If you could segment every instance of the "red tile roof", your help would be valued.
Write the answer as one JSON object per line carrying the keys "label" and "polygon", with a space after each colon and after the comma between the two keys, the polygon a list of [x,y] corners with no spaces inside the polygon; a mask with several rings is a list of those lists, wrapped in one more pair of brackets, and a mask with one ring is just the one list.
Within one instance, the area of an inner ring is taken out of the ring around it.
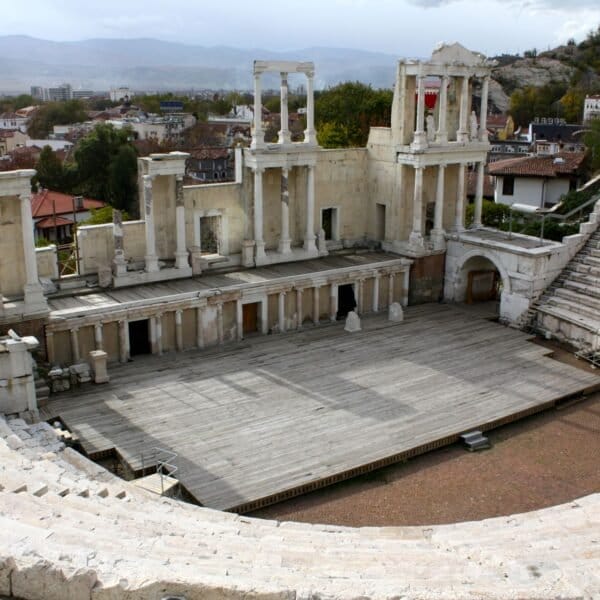
{"label": "red tile roof", "polygon": [[550,156],[528,156],[512,159],[502,160],[492,163],[488,166],[488,170],[491,175],[508,175],[538,177],[548,177],[552,178],[561,175],[567,175],[576,173],[583,161],[585,154],[582,152],[565,152]]}
{"label": "red tile roof", "polygon": [[[58,192],[48,190],[44,190],[32,196],[32,214],[33,218],[39,218],[57,215],[72,215],[74,202],[72,195],[65,194]],[[81,212],[106,206],[106,202],[84,198],[83,199],[82,207],[78,209],[76,208],[75,212]]]}
{"label": "red tile roof", "polygon": [[224,147],[202,147],[188,150],[192,158],[199,160],[216,159],[227,158],[229,154],[228,149]]}
{"label": "red tile roof", "polygon": [[73,225],[73,219],[68,219],[58,216],[54,217],[46,217],[35,223],[35,227],[39,229],[45,229],[52,228],[56,226]]}

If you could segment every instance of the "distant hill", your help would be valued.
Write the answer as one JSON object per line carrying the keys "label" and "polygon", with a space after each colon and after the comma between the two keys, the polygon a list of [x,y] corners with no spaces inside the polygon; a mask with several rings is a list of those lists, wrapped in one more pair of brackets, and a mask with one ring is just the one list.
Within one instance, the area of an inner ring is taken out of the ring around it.
{"label": "distant hill", "polygon": [[[275,52],[263,49],[241,49],[223,46],[207,47],[167,42],[151,39],[93,39],[76,42],[55,42],[20,35],[16,36],[0,36],[0,93],[28,92],[31,85],[49,86],[67,82],[74,87],[102,91],[114,86],[125,85],[137,90],[228,89],[250,89],[252,85],[251,67],[253,59],[310,60],[315,61],[317,86],[324,87],[348,80],[356,80],[371,84],[375,87],[390,87],[393,83],[397,57],[387,54],[340,48],[306,48],[291,52]],[[278,84],[274,78],[271,85]]]}

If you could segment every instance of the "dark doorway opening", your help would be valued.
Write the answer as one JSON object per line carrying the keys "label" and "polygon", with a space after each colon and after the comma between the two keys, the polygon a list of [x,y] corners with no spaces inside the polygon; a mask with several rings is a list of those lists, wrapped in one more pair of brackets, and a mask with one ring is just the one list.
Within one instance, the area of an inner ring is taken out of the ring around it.
{"label": "dark doorway opening", "polygon": [[333,240],[333,228],[334,226],[333,221],[334,217],[332,208],[322,209],[322,227],[325,233],[325,240]]}
{"label": "dark doorway opening", "polygon": [[346,318],[347,314],[355,309],[357,305],[355,299],[353,284],[345,284],[338,287],[338,310],[335,318],[338,320]]}
{"label": "dark doorway opening", "polygon": [[243,304],[242,308],[243,310],[243,334],[246,335],[258,332],[258,309],[259,303],[249,303],[247,304]]}
{"label": "dark doorway opening", "polygon": [[151,353],[151,348],[149,332],[149,323],[148,318],[144,320],[134,321],[129,322],[129,334],[130,356],[142,355]]}
{"label": "dark doorway opening", "polygon": [[386,211],[386,206],[383,204],[376,203],[375,228],[375,239],[379,241],[385,241],[385,233]]}

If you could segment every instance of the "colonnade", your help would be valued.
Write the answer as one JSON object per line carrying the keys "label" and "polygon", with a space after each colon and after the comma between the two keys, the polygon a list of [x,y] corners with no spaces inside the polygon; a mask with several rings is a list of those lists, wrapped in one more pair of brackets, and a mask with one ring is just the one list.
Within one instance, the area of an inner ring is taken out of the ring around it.
{"label": "colonnade", "polygon": [[[246,300],[242,294],[208,303],[206,298],[198,305],[167,308],[151,313],[147,311],[134,317],[120,316],[116,319],[83,324],[78,323],[66,328],[46,328],[46,348],[49,363],[55,363],[58,349],[55,345],[55,335],[68,330],[71,362],[77,363],[88,358],[82,354],[80,337],[82,328],[93,327],[93,349],[106,351],[105,325],[117,324],[118,360],[122,363],[128,362],[131,355],[131,344],[129,326],[130,321],[148,320],[150,353],[160,355],[165,351],[164,330],[167,314],[174,325],[174,350],[183,351],[185,347],[184,332],[184,311],[195,311],[195,347],[201,349],[207,345],[205,311],[210,308],[215,309],[213,314],[217,345],[225,342],[224,304],[235,301],[235,328],[234,339],[243,340],[243,305]],[[260,300],[264,308],[261,320],[261,333],[268,333],[268,297],[277,294],[277,325],[280,332],[288,330],[290,319],[286,312],[286,295],[295,293],[295,329],[302,329],[304,316],[303,297],[307,290],[312,290],[312,304],[310,312],[312,325],[321,324],[321,299],[323,287],[329,288],[329,308],[328,321],[335,322],[339,306],[339,286],[349,284],[353,286],[357,313],[363,313],[367,304],[365,296],[365,281],[373,281],[370,302],[370,312],[378,313],[381,309],[380,281],[385,277],[388,282],[387,306],[396,300],[406,306],[408,302],[409,267],[405,266],[399,270],[375,269],[370,272],[363,271],[355,276],[350,274],[327,281],[297,286],[293,285],[285,289],[266,291]],[[402,277],[402,293],[398,298],[395,293],[395,282],[397,277]]]}

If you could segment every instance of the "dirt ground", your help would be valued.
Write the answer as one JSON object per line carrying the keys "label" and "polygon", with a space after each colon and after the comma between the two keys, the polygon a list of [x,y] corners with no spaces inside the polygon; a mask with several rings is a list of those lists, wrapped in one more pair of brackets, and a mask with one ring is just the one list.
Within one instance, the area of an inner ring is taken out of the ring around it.
{"label": "dirt ground", "polygon": [[[255,517],[352,526],[416,525],[437,524],[480,519],[528,511],[566,502],[600,490],[600,391],[584,399],[541,413],[487,433],[493,447],[489,450],[470,453],[457,444],[421,456],[406,462],[250,513]],[[585,369],[591,368],[559,347],[554,347],[556,358]]]}

